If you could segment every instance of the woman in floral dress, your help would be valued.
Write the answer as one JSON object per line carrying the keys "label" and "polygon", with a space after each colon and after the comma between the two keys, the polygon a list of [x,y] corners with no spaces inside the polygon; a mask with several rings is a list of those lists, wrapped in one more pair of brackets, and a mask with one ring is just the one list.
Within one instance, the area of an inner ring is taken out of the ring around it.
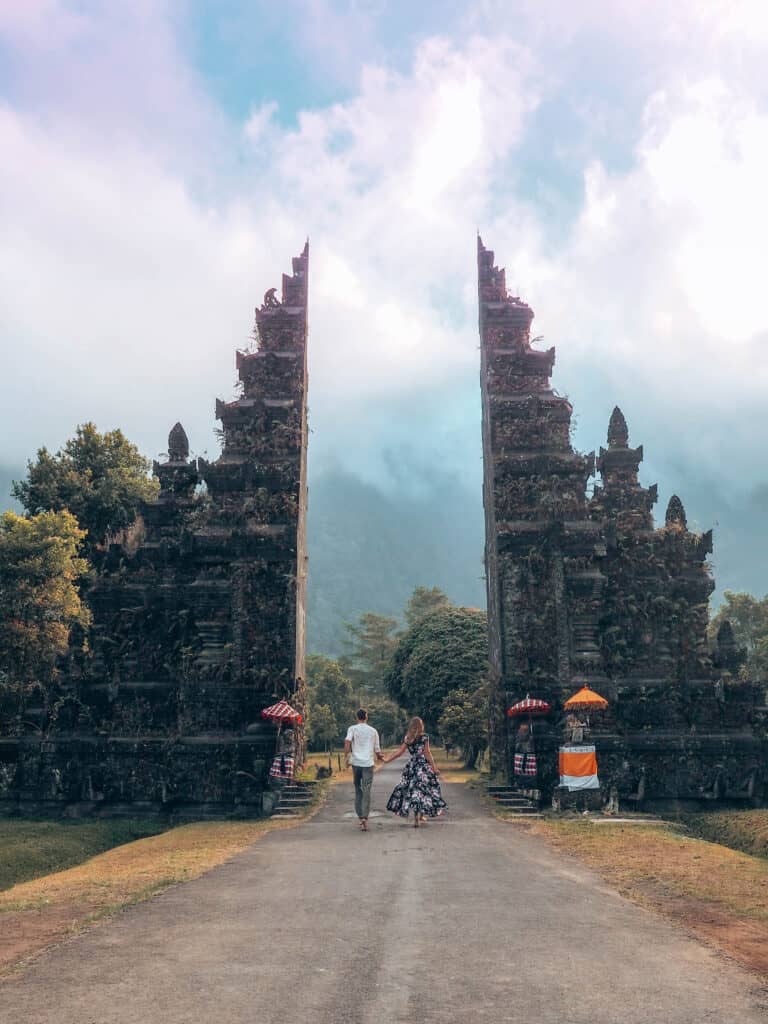
{"label": "woman in floral dress", "polygon": [[439,772],[434,763],[429,744],[429,738],[425,735],[423,721],[415,716],[409,724],[403,743],[397,751],[382,760],[387,763],[401,756],[407,750],[410,756],[399,782],[388,799],[387,810],[406,818],[412,810],[415,818],[414,827],[418,828],[426,817],[434,818],[448,806],[442,797],[440,785],[438,778]]}

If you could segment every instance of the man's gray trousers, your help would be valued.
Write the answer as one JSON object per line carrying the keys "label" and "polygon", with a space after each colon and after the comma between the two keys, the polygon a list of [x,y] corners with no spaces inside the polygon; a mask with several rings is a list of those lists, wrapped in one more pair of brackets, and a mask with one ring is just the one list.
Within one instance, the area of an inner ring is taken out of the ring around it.
{"label": "man's gray trousers", "polygon": [[355,794],[355,812],[360,819],[368,818],[370,810],[371,790],[374,772],[373,766],[364,767],[352,765]]}

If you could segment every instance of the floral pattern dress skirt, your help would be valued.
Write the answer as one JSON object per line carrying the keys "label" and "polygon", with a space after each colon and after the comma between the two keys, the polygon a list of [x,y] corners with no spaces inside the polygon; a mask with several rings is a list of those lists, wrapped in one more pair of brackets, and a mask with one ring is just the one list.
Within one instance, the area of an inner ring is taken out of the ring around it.
{"label": "floral pattern dress skirt", "polygon": [[387,803],[387,810],[404,817],[408,816],[410,812],[428,817],[436,817],[448,806],[442,797],[440,784],[436,775],[425,756],[425,747],[428,737],[423,735],[407,746],[410,756],[402,773],[399,783],[392,792]]}

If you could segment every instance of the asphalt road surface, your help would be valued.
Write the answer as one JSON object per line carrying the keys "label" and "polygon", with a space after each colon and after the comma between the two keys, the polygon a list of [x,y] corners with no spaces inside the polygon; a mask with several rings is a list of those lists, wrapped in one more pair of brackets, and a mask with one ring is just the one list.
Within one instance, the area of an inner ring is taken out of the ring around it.
{"label": "asphalt road surface", "polygon": [[350,785],[337,785],[321,814],[297,828],[273,833],[218,869],[127,910],[114,920],[46,952],[20,975],[0,983],[0,1021],[5,1024],[394,1024],[401,1022],[520,1022],[524,1024],[704,1024],[766,1024],[768,996],[755,978],[652,914],[627,903],[587,871],[563,859],[514,826],[495,821],[461,785],[446,786],[449,814],[419,830],[382,811],[398,773],[397,763],[376,774],[370,833],[356,831]]}

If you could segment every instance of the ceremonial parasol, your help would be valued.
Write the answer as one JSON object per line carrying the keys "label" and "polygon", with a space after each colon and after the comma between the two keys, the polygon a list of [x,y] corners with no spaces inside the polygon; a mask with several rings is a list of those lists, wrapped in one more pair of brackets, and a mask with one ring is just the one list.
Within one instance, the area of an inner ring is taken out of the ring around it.
{"label": "ceremonial parasol", "polygon": [[568,711],[577,710],[595,711],[599,710],[603,710],[608,707],[608,701],[603,697],[585,685],[575,694],[568,699],[564,704],[564,709]]}
{"label": "ceremonial parasol", "polygon": [[280,725],[288,723],[295,723],[299,724],[303,721],[300,713],[286,702],[281,700],[270,706],[262,710],[261,714],[263,718]]}
{"label": "ceremonial parasol", "polygon": [[526,714],[530,715],[535,714],[546,714],[551,710],[551,706],[548,702],[528,696],[517,702],[507,710],[507,715],[510,717]]}
{"label": "ceremonial parasol", "polygon": [[[507,711],[508,717],[515,717],[523,715],[528,715],[528,727],[531,738],[533,738],[533,728],[532,715],[546,715],[551,709],[551,705],[547,702],[537,698],[532,698],[528,693],[525,698],[512,705]],[[526,774],[533,775],[537,772],[534,752],[528,752],[527,756],[533,765],[532,770],[526,771],[522,761],[519,774]]]}
{"label": "ceremonial parasol", "polygon": [[551,704],[541,699],[531,697],[528,693],[525,698],[517,702],[507,709],[507,717],[528,716],[528,737],[524,735],[522,726],[518,729],[514,752],[513,771],[516,776],[534,778],[538,771],[537,759],[533,745],[533,715],[546,715],[551,709]]}

